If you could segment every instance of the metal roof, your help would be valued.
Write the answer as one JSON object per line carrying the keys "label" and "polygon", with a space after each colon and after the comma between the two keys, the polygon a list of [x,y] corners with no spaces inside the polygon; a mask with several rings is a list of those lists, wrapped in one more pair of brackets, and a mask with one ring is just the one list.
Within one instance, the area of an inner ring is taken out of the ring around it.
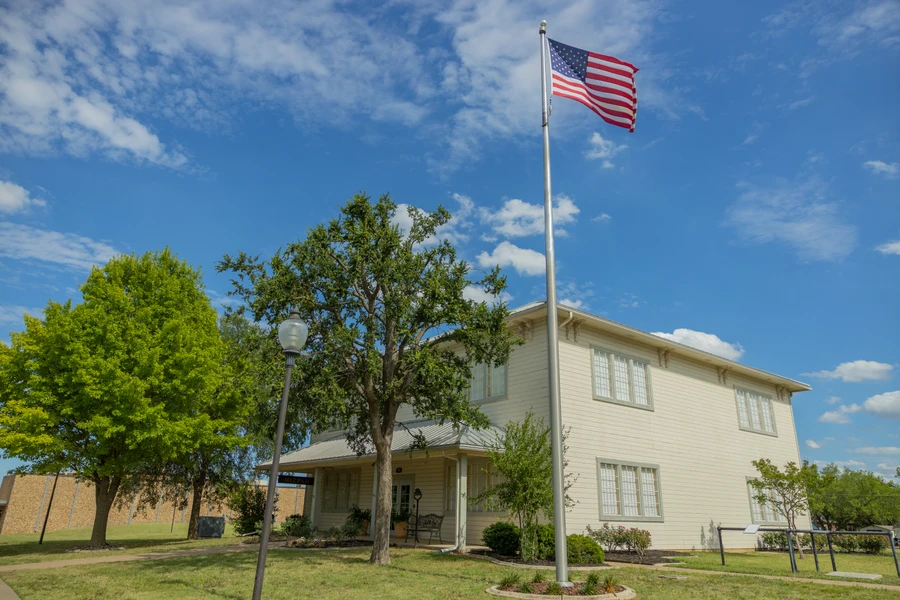
{"label": "metal roof", "polygon": [[[428,449],[452,448],[483,450],[505,434],[502,428],[492,425],[480,430],[467,426],[462,426],[459,430],[455,429],[452,423],[437,423],[433,421],[418,421],[395,426],[391,449],[393,454],[400,454],[410,450],[418,438],[423,437]],[[333,438],[316,443],[296,451],[281,456],[281,467],[296,466],[301,463],[318,463],[357,458],[357,453],[349,446],[344,433],[339,433]],[[258,468],[270,467],[271,461],[258,464]],[[363,456],[374,456],[374,451]]]}

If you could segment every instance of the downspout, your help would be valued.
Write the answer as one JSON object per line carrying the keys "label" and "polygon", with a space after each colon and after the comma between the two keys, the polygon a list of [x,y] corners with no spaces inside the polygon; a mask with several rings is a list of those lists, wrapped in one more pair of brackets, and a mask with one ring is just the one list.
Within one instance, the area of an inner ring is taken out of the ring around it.
{"label": "downspout", "polygon": [[559,325],[560,330],[561,329],[568,325],[574,318],[574,314],[572,311],[568,311],[568,317],[564,322]]}
{"label": "downspout", "polygon": [[455,522],[454,527],[456,532],[455,535],[455,543],[452,547],[432,552],[432,554],[441,555],[457,551],[459,550],[459,529],[460,511],[459,492],[458,488],[459,484],[459,462],[457,458],[449,456],[444,452],[442,452],[444,458],[451,460],[457,463],[457,496],[455,510]]}

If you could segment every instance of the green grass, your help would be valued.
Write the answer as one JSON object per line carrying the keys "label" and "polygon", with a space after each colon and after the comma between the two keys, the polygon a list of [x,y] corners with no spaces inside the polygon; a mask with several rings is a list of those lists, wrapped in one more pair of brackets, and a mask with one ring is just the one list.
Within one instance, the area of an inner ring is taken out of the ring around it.
{"label": "green grass", "polygon": [[[772,575],[791,576],[789,556],[787,552],[766,552],[726,553],[726,565],[722,567],[720,554],[716,552],[697,552],[694,557],[678,558],[686,563],[682,568],[690,568],[710,570]],[[837,571],[846,571],[881,574],[883,578],[876,583],[900,585],[900,579],[897,575],[892,556],[888,554],[876,555],[834,553]],[[805,558],[797,560],[799,572],[792,576],[804,578],[825,578],[825,574],[833,570],[828,553],[819,553],[820,573],[816,573],[814,557],[811,552],[805,552]]]}
{"label": "green grass", "polygon": [[[498,583],[509,570],[475,558],[431,554],[422,550],[392,549],[392,566],[377,567],[367,564],[368,549],[348,549],[344,550],[270,550],[264,593],[266,600],[306,598],[321,600],[349,600],[377,598],[392,598],[400,600],[452,600],[489,598],[483,590]],[[255,552],[237,553],[3,573],[3,578],[24,600],[55,599],[65,600],[240,599],[248,598],[252,589],[256,558]],[[723,598],[746,600],[790,599],[843,600],[887,600],[898,597],[895,591],[863,588],[828,586],[806,581],[781,581],[739,576],[689,574],[685,581],[660,578],[671,573],[643,569],[623,568],[614,571],[622,584],[634,588],[642,600],[717,600]],[[587,574],[572,572],[572,578],[581,582]]]}
{"label": "green grass", "polygon": [[153,552],[164,552],[236,544],[241,539],[234,536],[232,526],[227,524],[223,538],[191,541],[186,540],[187,524],[175,524],[174,532],[170,533],[171,524],[136,524],[138,525],[109,527],[107,538],[110,545],[126,547],[123,550],[72,553],[71,548],[90,546],[91,528],[86,528],[47,532],[42,545],[38,545],[39,534],[12,534],[0,536],[0,565],[6,565],[111,555]]}

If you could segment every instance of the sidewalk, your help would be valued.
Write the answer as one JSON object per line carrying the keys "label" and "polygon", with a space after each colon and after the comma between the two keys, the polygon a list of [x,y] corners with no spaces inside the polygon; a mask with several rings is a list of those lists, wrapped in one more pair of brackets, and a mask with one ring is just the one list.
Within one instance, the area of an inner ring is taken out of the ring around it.
{"label": "sidewalk", "polygon": [[859,587],[900,592],[900,586],[862,582],[799,577],[730,572],[673,567],[662,565],[642,565],[609,561],[608,564],[618,567],[628,567],[679,573],[687,573],[711,575],[722,575],[751,577],[792,582],[806,582],[814,584],[848,587]]}

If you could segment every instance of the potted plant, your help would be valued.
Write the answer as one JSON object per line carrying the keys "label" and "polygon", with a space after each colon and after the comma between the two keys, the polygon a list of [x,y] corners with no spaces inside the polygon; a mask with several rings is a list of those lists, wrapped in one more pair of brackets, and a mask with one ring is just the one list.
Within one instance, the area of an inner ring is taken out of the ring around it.
{"label": "potted plant", "polygon": [[398,510],[392,511],[391,517],[391,521],[394,526],[394,532],[395,538],[402,538],[406,539],[408,535],[408,521],[411,515],[409,509],[400,509]]}
{"label": "potted plant", "polygon": [[352,507],[348,516],[348,521],[352,521],[358,524],[358,529],[359,535],[368,535],[371,518],[371,509],[362,509],[355,504]]}

